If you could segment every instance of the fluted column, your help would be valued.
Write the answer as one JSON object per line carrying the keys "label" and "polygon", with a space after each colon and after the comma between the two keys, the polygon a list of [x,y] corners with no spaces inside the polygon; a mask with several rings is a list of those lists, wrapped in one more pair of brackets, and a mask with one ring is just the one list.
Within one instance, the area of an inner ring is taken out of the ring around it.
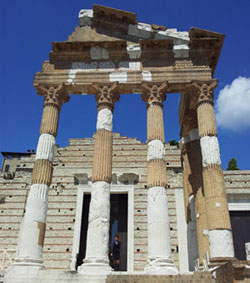
{"label": "fluted column", "polygon": [[92,175],[92,181],[91,200],[90,204],[87,237],[86,255],[82,265],[79,267],[78,271],[83,274],[109,273],[111,270],[108,257],[109,239],[110,215],[110,185],[112,178],[112,112],[114,104],[119,98],[119,95],[115,92],[117,85],[115,82],[114,84],[104,85],[95,85],[93,86],[96,92],[96,97],[98,109],[96,133],[94,151]]}
{"label": "fluted column", "polygon": [[148,216],[148,262],[145,268],[145,273],[158,274],[177,274],[178,272],[171,259],[170,236],[170,232],[168,210],[168,205],[166,191],[167,182],[166,167],[164,159],[165,150],[164,149],[164,144],[165,140],[164,133],[163,108],[163,103],[165,99],[165,92],[167,88],[167,83],[145,83],[142,85],[143,93],[142,97],[147,105],[147,136],[148,152],[147,156],[148,166],[147,178],[148,196],[147,212]]}
{"label": "fluted column", "polygon": [[205,201],[207,213],[210,261],[222,261],[234,258],[234,251],[231,227],[227,201],[224,184],[224,177],[221,165],[219,145],[217,135],[215,116],[213,106],[213,94],[212,92],[217,83],[215,80],[204,82],[200,82],[198,81],[191,83],[197,94],[197,112],[198,126],[202,156],[203,188],[204,186]]}
{"label": "fluted column", "polygon": [[58,119],[61,105],[69,100],[68,95],[64,94],[63,89],[63,85],[47,87],[38,86],[38,92],[44,96],[44,105],[40,131],[40,135],[37,147],[35,161],[32,174],[32,182],[26,204],[25,214],[21,225],[15,265],[19,265],[43,267],[42,252],[46,227],[46,222],[48,202],[48,190],[51,182],[53,169],[53,158],[55,139],[57,132]]}
{"label": "fluted column", "polygon": [[186,220],[187,224],[190,220],[189,201],[190,197],[193,193],[192,186],[190,180],[191,170],[188,155],[188,150],[186,145],[185,138],[183,138],[181,146],[181,159],[183,171],[183,183],[184,203]]}
{"label": "fluted column", "polygon": [[184,189],[186,197],[187,215],[187,222],[192,221],[191,217],[190,206],[190,200],[192,195],[194,198],[194,202],[196,229],[197,242],[198,246],[199,261],[199,265],[202,266],[206,257],[209,247],[208,239],[207,234],[207,219],[205,199],[203,187],[202,174],[202,158],[201,153],[200,142],[197,129],[192,129],[189,133],[184,139],[183,165],[183,169]]}
{"label": "fluted column", "polygon": [[193,141],[191,141],[189,145],[190,149],[190,153],[191,171],[192,172],[191,179],[195,196],[195,202],[196,224],[196,231],[198,247],[199,255],[199,266],[203,266],[205,260],[206,260],[208,249],[209,251],[209,245],[207,231],[208,233],[207,215],[205,199],[203,186],[202,175],[202,158],[200,145],[200,141],[197,134]]}
{"label": "fluted column", "polygon": [[[196,234],[198,250],[199,260],[199,266],[203,267],[202,266],[207,257],[207,253],[209,249],[208,236],[207,218],[205,200],[204,192],[203,188],[202,169],[202,160],[200,144],[200,138],[198,132],[197,115],[196,111],[188,111],[185,115],[182,122],[182,133],[184,136],[182,139],[182,155],[183,177],[184,191],[187,222],[193,221],[196,225]],[[191,209],[192,204],[190,201],[194,200],[194,206],[192,209],[194,209],[193,213],[191,213]],[[195,249],[196,243],[189,247],[192,249]],[[190,262],[190,266],[194,266],[195,262]],[[191,220],[191,214],[196,218]],[[185,95],[189,95],[188,93]]]}

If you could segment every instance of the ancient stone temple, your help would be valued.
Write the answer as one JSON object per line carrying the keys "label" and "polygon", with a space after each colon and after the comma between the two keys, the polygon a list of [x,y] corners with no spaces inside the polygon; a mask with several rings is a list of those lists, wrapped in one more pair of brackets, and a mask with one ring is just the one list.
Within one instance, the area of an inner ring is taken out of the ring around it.
{"label": "ancient stone temple", "polygon": [[[34,77],[34,87],[44,100],[39,139],[36,150],[23,153],[3,152],[4,160],[0,182],[0,223],[1,273],[6,283],[33,282],[171,282],[246,282],[249,275],[250,239],[250,171],[222,171],[213,102],[213,91],[218,82],[213,76],[223,42],[224,36],[218,33],[195,28],[183,32],[153,24],[140,23],[134,13],[96,5],[91,10],[81,10],[79,14],[80,24],[65,42],[53,42],[49,58]],[[70,139],[67,147],[55,145],[60,113],[65,103],[70,103],[70,95],[95,95],[97,106],[96,134],[92,137]],[[147,110],[147,142],[143,143],[135,138],[124,137],[112,132],[113,111],[122,94],[140,95]],[[163,111],[165,99],[169,93],[182,94],[179,108],[180,126],[180,142],[174,146],[165,142]],[[114,237],[118,233],[120,241],[120,256],[118,268],[114,270],[111,253]]]}

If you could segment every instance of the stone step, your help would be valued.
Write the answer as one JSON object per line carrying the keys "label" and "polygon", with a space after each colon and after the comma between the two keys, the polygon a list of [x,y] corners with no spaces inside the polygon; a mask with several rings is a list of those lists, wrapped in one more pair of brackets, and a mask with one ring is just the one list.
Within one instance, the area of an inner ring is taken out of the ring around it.
{"label": "stone step", "polygon": [[197,273],[190,275],[175,275],[177,276],[171,275],[119,275],[109,275],[106,281],[106,283],[202,283],[211,283],[216,282],[213,278],[212,280],[212,275],[209,273],[203,272],[205,273]]}

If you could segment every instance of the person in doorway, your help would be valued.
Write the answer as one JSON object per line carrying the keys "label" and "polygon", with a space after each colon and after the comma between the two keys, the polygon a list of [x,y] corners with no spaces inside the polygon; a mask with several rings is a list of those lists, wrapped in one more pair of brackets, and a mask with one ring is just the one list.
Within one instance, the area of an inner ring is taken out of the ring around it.
{"label": "person in doorway", "polygon": [[112,260],[112,265],[115,271],[118,271],[120,266],[120,253],[121,243],[119,239],[119,235],[117,233],[114,237],[114,240],[112,246],[112,254],[111,252]]}

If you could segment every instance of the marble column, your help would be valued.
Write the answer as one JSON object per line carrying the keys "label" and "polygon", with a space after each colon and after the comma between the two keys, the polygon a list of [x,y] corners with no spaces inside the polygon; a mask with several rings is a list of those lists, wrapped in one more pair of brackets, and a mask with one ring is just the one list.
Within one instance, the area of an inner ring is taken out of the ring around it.
{"label": "marble column", "polygon": [[39,138],[36,152],[35,161],[32,174],[32,182],[26,203],[25,214],[21,225],[17,253],[14,265],[33,266],[39,268],[43,268],[42,252],[44,241],[46,226],[46,222],[48,203],[48,192],[52,177],[53,167],[53,157],[55,142],[55,138],[57,134],[57,130],[59,114],[62,104],[68,101],[69,97],[63,91],[63,85],[46,87],[38,86],[37,88],[39,93],[44,96],[44,105]]}
{"label": "marble column", "polygon": [[208,251],[209,251],[208,230],[207,216],[207,212],[204,192],[202,174],[202,159],[200,143],[200,139],[198,138],[190,143],[192,158],[192,180],[194,188],[195,194],[195,202],[196,224],[196,230],[197,240],[199,255],[199,263],[198,261],[199,268],[203,268],[206,264]]}
{"label": "marble column", "polygon": [[191,169],[189,160],[188,155],[188,149],[186,145],[186,143],[187,137],[183,138],[182,137],[181,148],[181,160],[183,171],[183,184],[184,202],[185,212],[186,222],[188,223],[190,220],[190,213],[189,202],[190,198],[193,194],[192,186],[190,182]]}
{"label": "marble column", "polygon": [[147,176],[148,200],[147,204],[148,224],[148,262],[144,270],[146,273],[155,274],[177,274],[178,272],[171,257],[170,238],[170,232],[168,210],[168,205],[166,191],[167,182],[166,167],[164,159],[165,152],[164,147],[165,138],[164,133],[163,108],[163,103],[165,99],[165,92],[167,88],[167,83],[142,83],[143,94],[142,97],[147,105],[147,139],[148,151],[147,155],[148,169]]}
{"label": "marble column", "polygon": [[250,242],[246,242],[248,243],[245,243],[245,245],[246,259],[248,261],[250,261]]}
{"label": "marble column", "polygon": [[202,166],[203,184],[205,199],[205,204],[207,212],[208,232],[209,245],[210,261],[212,262],[229,260],[234,258],[234,251],[232,233],[230,220],[227,200],[224,183],[224,176],[221,167],[221,163],[219,145],[217,137],[216,123],[213,105],[213,89],[217,84],[216,80],[206,81],[207,82],[197,81],[193,82],[192,84],[197,96],[197,111],[198,127],[200,139],[200,144],[202,156]]}
{"label": "marble column", "polygon": [[109,250],[109,238],[110,216],[110,186],[112,179],[112,112],[115,102],[119,99],[119,95],[115,92],[117,85],[115,82],[114,84],[102,85],[95,85],[93,86],[96,92],[96,97],[98,110],[96,132],[94,148],[93,166],[92,173],[92,181],[91,200],[90,204],[88,225],[87,238],[86,254],[82,265],[78,268],[78,272],[84,274],[103,274],[111,272],[111,268],[109,264],[108,254]]}
{"label": "marble column", "polygon": [[200,139],[198,133],[198,129],[194,128],[188,132],[188,135],[183,138],[184,145],[183,146],[183,172],[184,188],[186,197],[187,215],[187,222],[191,221],[190,200],[192,196],[194,199],[194,211],[196,226],[197,245],[198,245],[199,262],[198,263],[201,268],[204,264],[204,261],[206,261],[207,254],[209,247],[207,232],[207,219],[205,199],[203,187],[202,172],[202,160],[200,144]]}

